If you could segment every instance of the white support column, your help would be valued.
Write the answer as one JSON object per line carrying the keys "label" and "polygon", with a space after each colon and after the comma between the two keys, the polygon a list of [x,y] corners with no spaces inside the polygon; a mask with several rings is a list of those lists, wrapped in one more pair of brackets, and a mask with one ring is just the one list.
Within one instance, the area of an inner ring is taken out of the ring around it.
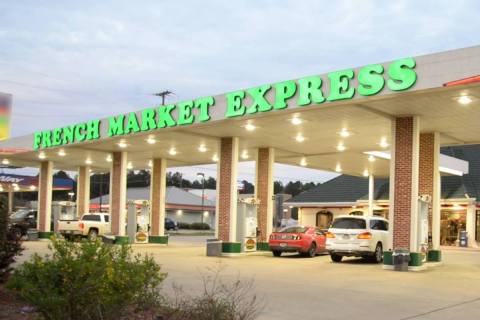
{"label": "white support column", "polygon": [[368,201],[368,216],[373,216],[374,210],[374,178],[373,174],[370,174],[369,177],[369,182]]}
{"label": "white support column", "polygon": [[478,245],[476,241],[476,206],[475,199],[470,198],[468,201],[467,211],[466,222],[466,229],[468,237],[468,245],[469,247],[478,248]]}
{"label": "white support column", "polygon": [[113,158],[110,177],[110,201],[109,205],[110,211],[112,233],[117,236],[125,236],[126,216],[126,194],[127,172],[127,152],[114,152],[112,158]]}
{"label": "white support column", "polygon": [[[38,193],[38,208],[37,229],[41,232],[51,232],[52,197],[53,175],[53,162],[49,161],[44,161],[40,163]],[[42,238],[42,233],[38,235]]]}
{"label": "white support column", "polygon": [[90,166],[82,166],[78,168],[77,189],[77,201],[76,199],[77,212],[76,214],[78,218],[84,214],[89,212],[90,200]]}
{"label": "white support column", "polygon": [[152,159],[151,180],[150,188],[151,192],[150,198],[151,228],[151,235],[153,236],[164,237],[165,206],[166,200],[166,171],[167,163],[166,159]]}

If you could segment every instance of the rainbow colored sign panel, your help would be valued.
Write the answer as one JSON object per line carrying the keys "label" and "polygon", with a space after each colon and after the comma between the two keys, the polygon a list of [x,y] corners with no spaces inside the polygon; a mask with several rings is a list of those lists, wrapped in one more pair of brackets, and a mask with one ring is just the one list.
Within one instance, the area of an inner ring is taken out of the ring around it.
{"label": "rainbow colored sign panel", "polygon": [[10,127],[11,105],[12,97],[10,94],[0,93],[0,140],[6,139],[9,138],[10,134]]}

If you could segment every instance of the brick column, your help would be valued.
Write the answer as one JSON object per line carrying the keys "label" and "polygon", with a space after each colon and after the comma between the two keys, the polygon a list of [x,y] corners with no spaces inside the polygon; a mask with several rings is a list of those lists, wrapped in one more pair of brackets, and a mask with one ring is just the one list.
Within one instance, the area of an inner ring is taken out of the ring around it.
{"label": "brick column", "polygon": [[112,234],[116,235],[120,242],[127,241],[128,237],[125,237],[126,215],[126,193],[127,171],[127,152],[114,152],[112,158],[112,165],[110,175],[110,199],[109,203],[111,220],[111,228]]}
{"label": "brick column", "polygon": [[164,234],[165,207],[166,199],[166,159],[153,159],[151,172],[150,195],[150,211],[151,227],[149,239],[149,242],[156,243],[168,243],[168,238]]}
{"label": "brick column", "polygon": [[218,231],[218,238],[223,241],[222,251],[226,253],[239,253],[241,248],[236,238],[236,224],[237,202],[237,175],[238,153],[238,138],[234,137],[229,137],[220,139],[220,158],[218,164],[217,197],[218,201],[217,211],[218,223],[217,227]]}
{"label": "brick column", "polygon": [[37,228],[39,231],[39,238],[48,239],[51,235],[51,225],[52,203],[52,196],[53,174],[53,162],[49,161],[44,161],[40,163],[39,177],[38,192],[38,211]]}
{"label": "brick column", "polygon": [[76,202],[77,210],[77,217],[80,218],[84,214],[89,213],[90,197],[90,166],[82,166],[78,168],[77,189],[77,198]]}
{"label": "brick column", "polygon": [[260,231],[257,248],[260,249],[264,249],[264,246],[268,251],[268,238],[272,231],[273,219],[273,179],[274,157],[274,148],[259,148],[257,153],[256,168],[255,196],[260,202],[257,211],[257,217],[258,227]]}
{"label": "brick column", "polygon": [[419,172],[419,195],[422,196],[427,195],[431,200],[429,207],[429,229],[432,235],[432,239],[433,249],[438,250],[440,245],[440,184],[439,161],[440,152],[439,135],[438,133],[421,133],[420,137]]}
{"label": "brick column", "polygon": [[419,154],[419,119],[416,117],[401,117],[393,120],[394,129],[392,139],[392,145],[394,145],[392,152],[392,160],[394,163],[390,177],[390,184],[394,186],[393,191],[393,197],[390,198],[391,203],[390,207],[392,211],[390,215],[390,220],[393,230],[393,249],[402,248],[408,249],[413,252],[417,250],[415,243],[417,231],[418,203],[418,176]]}

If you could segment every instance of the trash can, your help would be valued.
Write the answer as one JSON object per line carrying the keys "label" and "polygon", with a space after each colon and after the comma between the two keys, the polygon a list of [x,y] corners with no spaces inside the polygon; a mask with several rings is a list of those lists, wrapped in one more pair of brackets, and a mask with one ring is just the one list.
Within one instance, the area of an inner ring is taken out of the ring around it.
{"label": "trash can", "polygon": [[39,234],[37,229],[28,229],[27,232],[27,240],[30,241],[38,241],[39,237]]}
{"label": "trash can", "polygon": [[392,255],[394,271],[408,271],[408,267],[410,260],[410,254],[409,250],[405,249],[395,249]]}
{"label": "trash can", "polygon": [[217,239],[207,239],[206,246],[207,244],[207,248],[206,255],[209,256],[221,256],[222,248],[222,241]]}
{"label": "trash can", "polygon": [[459,238],[459,246],[462,247],[468,247],[468,235],[467,231],[460,231]]}

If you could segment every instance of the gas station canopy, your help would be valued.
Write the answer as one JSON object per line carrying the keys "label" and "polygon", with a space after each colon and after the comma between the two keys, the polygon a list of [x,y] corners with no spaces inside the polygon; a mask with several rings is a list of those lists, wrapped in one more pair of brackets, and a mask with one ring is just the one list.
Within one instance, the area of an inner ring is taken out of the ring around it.
{"label": "gas station canopy", "polygon": [[[36,133],[0,142],[0,151],[4,160],[15,166],[37,167],[40,161],[53,160],[56,169],[75,170],[80,166],[89,165],[93,170],[101,171],[110,169],[111,152],[128,151],[129,169],[147,169],[150,159],[166,158],[169,166],[186,166],[213,163],[219,158],[219,139],[223,137],[239,137],[239,161],[253,160],[258,147],[271,147],[275,149],[275,162],[356,175],[389,176],[389,147],[392,140],[392,118],[407,115],[419,116],[421,132],[439,132],[441,146],[480,143],[480,46],[382,63],[272,84],[165,106],[160,106],[126,114]],[[444,160],[444,174],[467,174],[465,162],[451,157]]]}

